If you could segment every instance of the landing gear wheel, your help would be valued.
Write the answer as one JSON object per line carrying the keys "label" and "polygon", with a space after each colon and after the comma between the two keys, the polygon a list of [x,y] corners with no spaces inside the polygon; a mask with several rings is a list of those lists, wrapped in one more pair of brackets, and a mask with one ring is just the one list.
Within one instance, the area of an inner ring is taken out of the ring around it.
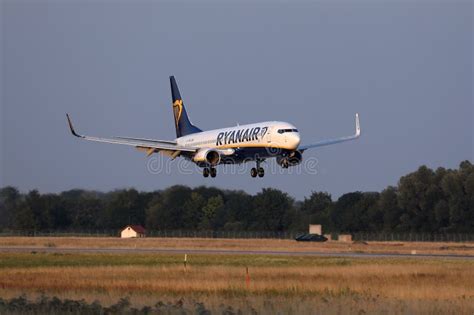
{"label": "landing gear wheel", "polygon": [[208,169],[207,167],[203,169],[203,176],[207,178],[209,175],[209,167]]}
{"label": "landing gear wheel", "polygon": [[265,173],[263,168],[261,167],[259,167],[258,170],[258,176],[260,177],[264,177],[264,173]]}
{"label": "landing gear wheel", "polygon": [[257,175],[257,169],[256,168],[252,168],[250,173],[252,178],[253,176],[255,178]]}
{"label": "landing gear wheel", "polygon": [[216,168],[210,168],[210,176],[213,178],[215,178],[217,174]]}

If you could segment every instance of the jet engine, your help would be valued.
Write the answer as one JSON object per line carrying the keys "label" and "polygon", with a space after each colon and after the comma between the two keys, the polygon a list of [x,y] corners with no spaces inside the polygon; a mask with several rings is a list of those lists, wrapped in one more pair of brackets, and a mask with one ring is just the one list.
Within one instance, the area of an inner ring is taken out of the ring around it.
{"label": "jet engine", "polygon": [[277,163],[283,168],[287,168],[291,166],[295,166],[301,163],[303,159],[302,153],[299,151],[293,151],[285,155],[278,157],[277,158]]}
{"label": "jet engine", "polygon": [[206,163],[213,166],[218,165],[221,159],[220,153],[217,150],[213,149],[204,148],[197,151],[193,158],[193,161],[197,162]]}

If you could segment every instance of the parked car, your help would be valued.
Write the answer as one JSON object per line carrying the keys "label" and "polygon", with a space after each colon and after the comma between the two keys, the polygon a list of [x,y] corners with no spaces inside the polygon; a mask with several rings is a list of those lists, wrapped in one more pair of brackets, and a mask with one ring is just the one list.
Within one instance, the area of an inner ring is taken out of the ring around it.
{"label": "parked car", "polygon": [[317,242],[324,242],[328,240],[326,237],[318,234],[303,234],[295,238],[296,241]]}

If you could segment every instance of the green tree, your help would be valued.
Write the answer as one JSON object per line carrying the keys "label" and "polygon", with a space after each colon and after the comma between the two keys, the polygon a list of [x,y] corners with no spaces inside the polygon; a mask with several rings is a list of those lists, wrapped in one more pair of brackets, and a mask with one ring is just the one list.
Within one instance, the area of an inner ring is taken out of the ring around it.
{"label": "green tree", "polygon": [[104,215],[104,202],[100,199],[92,197],[84,196],[78,200],[78,205],[74,209],[71,214],[72,226],[77,229],[102,229],[106,227],[99,222],[104,221],[102,218]]}
{"label": "green tree", "polygon": [[321,223],[326,231],[345,231],[349,232],[366,231],[427,232],[431,233],[444,232],[474,233],[474,165],[469,161],[462,161],[457,169],[438,168],[434,171],[425,166],[400,178],[398,187],[388,187],[380,193],[366,192],[352,192],[343,195],[334,203],[328,193],[314,192],[301,202],[297,202],[279,190],[268,188],[253,196],[241,191],[230,191],[201,186],[194,189],[183,186],[174,186],[162,191],[150,192],[139,192],[134,189],[121,190],[104,193],[75,189],[56,194],[41,194],[35,190],[23,195],[13,187],[0,188],[0,229],[15,228],[33,230],[66,229],[70,228],[93,229],[119,228],[129,223],[145,224],[150,229],[187,229],[262,230],[277,231],[306,229],[308,223]]}
{"label": "green tree", "polygon": [[309,198],[305,198],[300,207],[300,211],[299,216],[304,220],[298,225],[298,230],[306,229],[308,224],[321,224],[324,231],[331,231],[333,228],[333,223],[331,220],[329,211],[332,204],[332,199],[330,194],[326,192],[313,192]]}
{"label": "green tree", "polygon": [[330,218],[334,225],[334,231],[341,232],[353,232],[363,230],[363,227],[361,230],[362,222],[362,214],[359,209],[354,206],[363,198],[363,192],[355,192],[342,195],[334,204],[329,211],[330,211]]}
{"label": "green tree", "polygon": [[71,224],[71,220],[69,211],[65,207],[63,202],[59,196],[55,194],[47,194],[41,196],[43,204],[43,212],[40,216],[46,216],[47,222],[45,222],[45,227],[52,230],[61,230],[68,229]]}
{"label": "green tree", "polygon": [[379,198],[379,193],[375,192],[354,192],[342,195],[329,209],[330,217],[333,224],[333,232],[351,232],[368,231],[381,230],[383,225],[383,211],[379,209],[377,205]]}
{"label": "green tree", "polygon": [[293,204],[294,200],[285,193],[279,190],[271,188],[264,188],[261,192],[256,195],[253,200],[254,204],[256,221],[254,223],[253,228],[256,229],[270,231],[285,231],[291,224],[293,209]]}
{"label": "green tree", "polygon": [[70,226],[75,229],[87,230],[96,229],[107,229],[109,223],[105,213],[105,201],[108,194],[95,191],[90,191],[78,189],[74,189],[72,190],[65,191],[58,195],[61,199],[62,204],[67,213],[71,221]]}
{"label": "green tree", "polygon": [[183,229],[197,229],[199,226],[203,218],[203,208],[206,204],[206,199],[199,193],[194,190],[191,194],[189,199],[185,201],[184,206],[183,204],[184,209],[183,218]]}
{"label": "green tree", "polygon": [[[224,208],[220,211],[225,213],[225,221],[227,222],[221,222],[224,229],[229,230],[247,230],[255,221],[255,211],[252,196],[242,191],[226,191],[224,195]],[[224,215],[220,214],[219,218],[222,218]]]}
{"label": "green tree", "polygon": [[14,218],[16,209],[18,208],[21,202],[22,197],[20,193],[15,187],[8,186],[0,189],[0,230],[6,228],[12,228],[14,224]]}
{"label": "green tree", "polygon": [[147,228],[156,229],[184,229],[183,219],[186,209],[185,204],[190,199],[192,191],[189,187],[181,186],[172,186],[161,193],[159,197],[156,197],[150,202],[146,211],[147,217]]}
{"label": "green tree", "polygon": [[48,216],[47,212],[45,210],[44,204],[40,194],[37,190],[31,190],[26,196],[24,201],[19,205],[18,209],[15,214],[15,227],[19,229],[34,230],[43,230],[47,228]]}
{"label": "green tree", "polygon": [[106,202],[105,213],[102,224],[108,228],[119,229],[128,224],[145,224],[145,209],[148,202],[148,198],[144,198],[136,189],[127,189],[125,190],[120,190],[112,192],[108,197]]}
{"label": "green tree", "polygon": [[400,217],[404,211],[398,206],[397,188],[390,186],[383,190],[377,202],[377,208],[382,212],[383,218],[383,231],[388,232],[400,231]]}
{"label": "green tree", "polygon": [[216,218],[221,209],[223,209],[224,204],[223,199],[221,195],[217,195],[217,196],[209,198],[207,203],[202,209],[202,218],[199,227],[205,230],[212,229],[216,229]]}
{"label": "green tree", "polygon": [[442,192],[439,186],[434,172],[425,166],[421,166],[416,172],[403,176],[400,180],[398,188],[398,204],[405,211],[401,218],[401,225],[405,231],[422,232],[431,232],[436,224],[436,217],[433,210],[440,198]]}
{"label": "green tree", "polygon": [[[460,166],[458,171],[449,171],[443,178],[441,182],[441,187],[446,200],[443,206],[449,208],[449,226],[445,229],[450,232],[463,232],[472,231],[474,224],[473,222],[474,218],[473,195],[474,183],[474,168],[469,161],[463,161]],[[438,210],[441,211],[441,205]]]}

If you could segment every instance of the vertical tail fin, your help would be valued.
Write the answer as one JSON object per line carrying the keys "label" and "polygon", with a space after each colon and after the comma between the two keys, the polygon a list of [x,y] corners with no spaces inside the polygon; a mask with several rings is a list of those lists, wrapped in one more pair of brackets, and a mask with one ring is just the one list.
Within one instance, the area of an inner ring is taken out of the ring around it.
{"label": "vertical tail fin", "polygon": [[175,122],[176,132],[176,136],[180,137],[199,132],[203,131],[198,128],[191,123],[189,119],[183,102],[174,76],[170,76],[170,81],[172,97],[173,111]]}

